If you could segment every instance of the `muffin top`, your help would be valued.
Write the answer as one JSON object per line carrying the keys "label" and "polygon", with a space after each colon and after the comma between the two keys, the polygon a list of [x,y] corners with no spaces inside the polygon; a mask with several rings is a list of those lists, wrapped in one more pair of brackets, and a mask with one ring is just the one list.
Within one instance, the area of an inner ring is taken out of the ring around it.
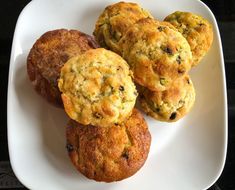
{"label": "muffin top", "polygon": [[150,89],[151,91],[166,90],[171,85],[172,81],[185,75],[189,71],[191,67],[192,55],[189,44],[185,38],[170,24],[166,22],[162,22],[154,20],[149,18],[145,18],[140,20],[130,28],[120,41],[120,47],[122,47],[122,54],[129,64],[134,75],[134,80],[139,84]]}
{"label": "muffin top", "polygon": [[149,151],[151,141],[151,137],[146,123],[143,117],[139,111],[134,108],[132,114],[122,125],[115,125],[109,128],[90,126],[83,126],[72,120],[68,123],[67,132],[67,149],[71,160],[77,169],[88,178],[98,181],[112,182],[121,180],[131,176],[139,170],[146,161]]}
{"label": "muffin top", "polygon": [[144,111],[149,115],[153,117],[158,120],[169,122],[177,121],[188,113],[192,107],[195,101],[195,90],[193,84],[188,75],[184,77],[179,79],[172,83],[172,85],[168,90],[162,91],[156,91],[154,92],[149,90],[145,88],[142,88],[142,90],[140,98],[141,105]]}
{"label": "muffin top", "polygon": [[59,92],[57,81],[60,75],[60,69],[68,59],[74,56],[79,55],[83,53],[89,49],[97,48],[99,46],[92,37],[77,30],[58,29],[58,30],[49,31],[42,35],[34,44],[29,53],[27,60],[27,69],[29,77],[37,92],[41,95],[51,103],[57,106],[62,107],[61,93]]}
{"label": "muffin top", "polygon": [[80,123],[86,125],[90,124],[92,125],[105,127],[111,125],[123,122],[131,113],[136,101],[137,93],[135,86],[132,80],[132,74],[129,69],[129,67],[125,60],[118,55],[102,48],[89,50],[80,56],[74,57],[67,61],[61,70],[61,73],[58,85],[60,90],[62,93],[62,99],[64,104],[65,110],[70,117]]}
{"label": "muffin top", "polygon": [[135,3],[120,2],[115,4],[114,4],[107,7],[105,9],[101,15],[99,17],[96,23],[94,34],[97,40],[101,46],[112,50],[118,53],[120,52],[120,47],[119,49],[118,43],[121,38],[125,33],[129,27],[135,23],[137,21],[142,18],[153,17],[148,12]]}
{"label": "muffin top", "polygon": [[211,24],[207,20],[200,16],[192,13],[176,11],[165,18],[164,20],[170,23],[176,27],[179,32],[186,38],[191,48],[193,59],[193,66],[197,65],[209,50],[212,44],[213,40],[213,29]]}

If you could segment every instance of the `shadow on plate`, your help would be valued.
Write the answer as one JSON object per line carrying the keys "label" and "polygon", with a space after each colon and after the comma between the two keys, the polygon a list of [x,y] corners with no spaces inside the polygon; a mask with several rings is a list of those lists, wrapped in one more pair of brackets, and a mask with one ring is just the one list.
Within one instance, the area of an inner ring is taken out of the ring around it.
{"label": "shadow on plate", "polygon": [[80,181],[88,180],[78,172],[76,170],[73,166],[69,159],[65,146],[66,139],[65,134],[66,125],[69,119],[63,109],[58,108],[54,107],[45,101],[41,96],[37,94],[29,80],[27,74],[26,64],[25,62],[26,58],[26,54],[22,54],[17,57],[16,63],[19,65],[16,68],[16,72],[13,76],[13,81],[15,85],[15,90],[18,99],[19,107],[21,107],[23,112],[26,117],[32,119],[32,125],[25,128],[31,129],[29,128],[36,127],[32,130],[38,133],[39,137],[39,142],[41,144],[36,144],[38,141],[32,142],[37,150],[38,148],[39,154],[44,154],[39,156],[43,158],[42,162],[49,162],[47,163],[37,163],[40,165],[48,165],[61,174],[67,178],[74,179]]}
{"label": "shadow on plate", "polygon": [[[95,28],[95,24],[98,19],[99,15],[102,13],[106,6],[104,4],[102,7],[102,0],[100,6],[97,7],[97,5],[87,7],[87,11],[84,12],[84,14],[82,14],[78,21],[78,26],[80,26],[82,30],[84,27],[84,29],[88,29],[91,31],[83,31],[86,32],[90,35],[92,35],[93,32]],[[86,20],[86,22],[83,21]]]}

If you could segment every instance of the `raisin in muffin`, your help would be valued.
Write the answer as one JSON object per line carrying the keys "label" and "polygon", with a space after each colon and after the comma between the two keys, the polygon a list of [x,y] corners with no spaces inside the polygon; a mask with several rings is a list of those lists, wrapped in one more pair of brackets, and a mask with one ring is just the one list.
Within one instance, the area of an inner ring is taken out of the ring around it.
{"label": "raisin in muffin", "polygon": [[165,90],[170,87],[171,83],[176,79],[182,77],[190,70],[192,61],[192,55],[189,44],[185,38],[170,24],[166,22],[162,22],[158,21],[148,18],[140,20],[130,28],[120,41],[120,47],[122,47],[122,54],[129,64],[134,75],[134,80],[139,84],[143,86],[148,88],[153,91]]}
{"label": "raisin in muffin", "polygon": [[98,48],[90,50],[79,56],[71,58],[68,62],[66,62],[62,69],[58,85],[61,92],[65,110],[70,117],[71,118],[82,124],[87,125],[91,124],[96,126],[107,127],[116,123],[117,124],[122,122],[129,117],[136,101],[137,93],[135,86],[132,80],[132,74],[126,61],[121,57],[115,53],[102,48]]}
{"label": "raisin in muffin", "polygon": [[186,75],[186,76],[175,81],[169,89],[164,91],[156,91],[154,92],[144,88],[141,89],[140,102],[144,112],[156,119],[161,121],[172,122],[179,120],[181,118],[187,114],[191,109],[195,101],[195,90],[193,84],[188,75]]}
{"label": "raisin in muffin", "polygon": [[147,158],[150,149],[151,137],[146,123],[142,115],[138,110],[134,109],[132,114],[126,122],[120,125],[115,125],[109,128],[90,126],[84,126],[72,120],[69,121],[67,129],[67,148],[70,159],[74,165],[82,174],[91,179],[98,181],[110,182],[122,180],[135,174],[144,164]]}
{"label": "raisin in muffin", "polygon": [[177,28],[179,32],[183,34],[183,35],[187,40],[191,48],[192,53],[193,57],[193,66],[196,66],[201,60],[209,50],[212,44],[213,40],[213,29],[211,24],[204,18],[198,15],[192,13],[176,11],[165,18],[164,20],[170,23],[175,27]]}

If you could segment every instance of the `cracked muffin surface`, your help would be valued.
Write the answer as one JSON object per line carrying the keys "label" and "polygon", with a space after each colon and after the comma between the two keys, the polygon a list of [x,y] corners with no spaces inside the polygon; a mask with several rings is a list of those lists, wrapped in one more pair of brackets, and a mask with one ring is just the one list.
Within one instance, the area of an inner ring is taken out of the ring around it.
{"label": "cracked muffin surface", "polygon": [[153,91],[166,90],[171,84],[175,79],[182,77],[190,70],[192,61],[192,55],[189,44],[185,38],[170,24],[166,22],[162,22],[154,20],[149,18],[145,18],[140,20],[131,27],[129,29],[120,41],[120,47],[122,47],[122,55],[129,65],[134,75],[134,80],[139,84],[143,86],[148,88]]}
{"label": "cracked muffin surface", "polygon": [[29,78],[33,85],[36,91],[49,102],[59,107],[63,107],[60,90],[59,92],[57,81],[60,75],[60,69],[68,59],[74,56],[79,55],[83,53],[89,49],[97,48],[98,46],[93,37],[90,36],[77,30],[58,29],[58,30],[49,31],[42,35],[35,43],[31,49],[28,56],[27,61],[27,70]]}
{"label": "cracked muffin surface", "polygon": [[179,32],[186,38],[191,48],[192,53],[193,57],[193,66],[196,66],[201,60],[209,50],[212,44],[213,40],[213,30],[212,26],[209,22],[209,21],[202,17],[193,13],[177,11],[167,16],[164,20],[170,23],[175,27],[176,27]]}
{"label": "cracked muffin surface", "polygon": [[135,23],[137,21],[142,18],[152,17],[149,12],[148,12],[135,3],[121,2],[114,4],[107,7],[105,9],[98,19],[95,26],[94,35],[95,36],[97,41],[101,46],[109,49],[118,53],[120,53],[120,48],[118,44],[118,43],[121,38],[125,33],[129,27]]}
{"label": "cracked muffin surface", "polygon": [[58,85],[61,92],[65,110],[71,119],[75,120],[80,123],[86,125],[90,124],[96,126],[107,127],[110,125],[121,123],[130,116],[132,110],[135,104],[137,93],[135,86],[132,80],[132,74],[126,61],[121,57],[113,52],[100,48],[90,50],[79,56],[71,58],[68,62],[66,62],[62,69]]}
{"label": "cracked muffin surface", "polygon": [[115,125],[108,128],[104,128],[92,126],[84,126],[72,120],[69,121],[66,132],[67,138],[67,150],[70,158],[75,167],[84,175],[89,178],[98,181],[112,182],[121,180],[131,176],[137,172],[142,167],[146,160],[148,155],[151,141],[151,136],[148,130],[148,127],[142,115],[137,109],[133,109],[132,115],[121,125]]}
{"label": "cracked muffin surface", "polygon": [[188,75],[186,75],[186,76],[175,81],[169,89],[164,91],[154,92],[149,90],[145,88],[142,88],[140,94],[140,102],[143,109],[145,113],[160,121],[173,122],[178,120],[187,114],[191,109],[194,104],[195,100],[195,90],[192,82]]}

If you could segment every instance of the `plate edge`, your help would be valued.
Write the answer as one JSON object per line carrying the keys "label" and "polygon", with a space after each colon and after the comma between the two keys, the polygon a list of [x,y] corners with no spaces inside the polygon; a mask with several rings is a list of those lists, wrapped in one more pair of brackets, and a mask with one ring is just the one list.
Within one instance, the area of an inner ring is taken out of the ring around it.
{"label": "plate edge", "polygon": [[12,80],[13,74],[13,67],[12,69],[13,60],[15,56],[15,46],[17,34],[18,26],[20,22],[22,17],[28,8],[33,4],[35,0],[31,0],[28,4],[26,4],[24,8],[21,11],[17,19],[16,25],[15,26],[13,38],[11,47],[11,51],[9,65],[8,79],[7,96],[7,133],[9,158],[10,163],[13,171],[18,180],[26,187],[30,189],[32,189],[25,181],[18,172],[15,165],[14,166],[14,162],[12,158],[13,156],[11,146],[12,148],[11,142],[9,136],[9,126],[11,125],[10,116],[9,118],[11,108],[10,107],[11,103],[9,102],[10,98],[12,95],[12,88],[10,84]]}
{"label": "plate edge", "polygon": [[221,47],[219,50],[219,51],[221,58],[220,63],[221,61],[220,67],[221,65],[221,72],[223,80],[223,96],[224,106],[223,104],[224,122],[225,129],[224,138],[224,152],[223,157],[222,164],[219,171],[218,172],[208,185],[206,185],[203,189],[207,190],[209,188],[218,180],[222,173],[225,165],[227,153],[228,135],[228,120],[227,95],[226,75],[225,72],[224,59],[223,50],[220,32],[217,21],[213,13],[209,7],[203,2],[200,0],[195,0],[199,3],[207,9],[207,10],[210,14],[213,20],[214,24],[216,28],[216,35],[218,39],[219,46]]}

